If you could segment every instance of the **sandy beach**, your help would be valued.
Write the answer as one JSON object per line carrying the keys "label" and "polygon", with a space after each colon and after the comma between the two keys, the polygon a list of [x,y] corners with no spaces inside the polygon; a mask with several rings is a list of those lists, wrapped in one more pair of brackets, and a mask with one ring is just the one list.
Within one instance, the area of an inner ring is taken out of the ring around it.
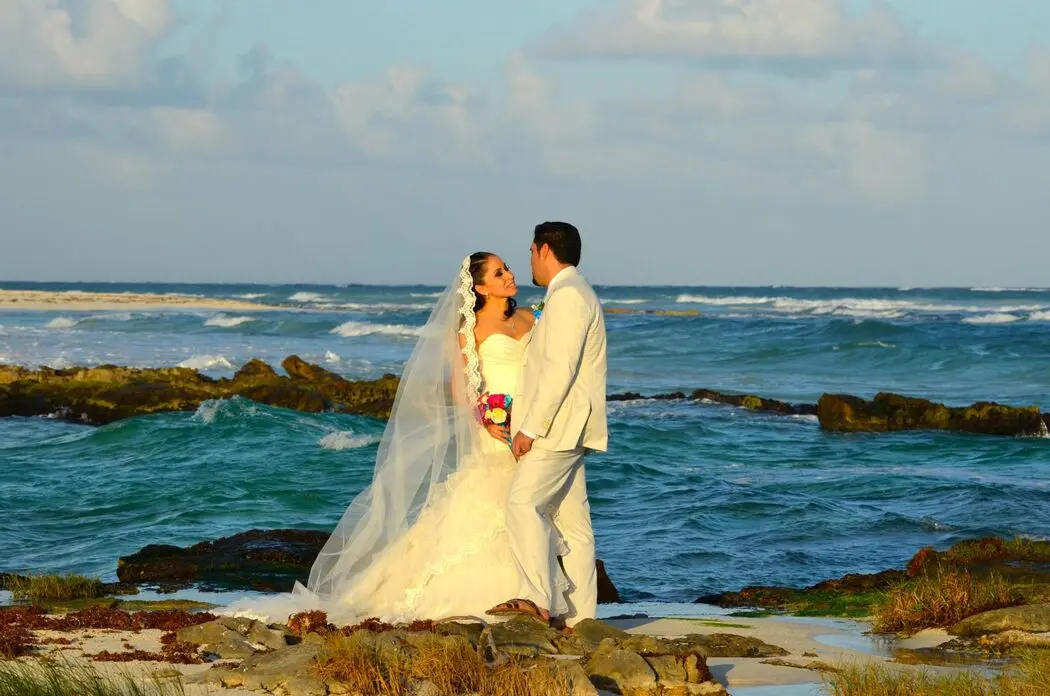
{"label": "sandy beach", "polygon": [[115,293],[71,291],[67,292],[50,291],[0,290],[0,310],[39,311],[55,311],[60,310],[79,311],[187,309],[201,309],[255,311],[275,310],[281,308],[252,302],[178,294],[131,293]]}

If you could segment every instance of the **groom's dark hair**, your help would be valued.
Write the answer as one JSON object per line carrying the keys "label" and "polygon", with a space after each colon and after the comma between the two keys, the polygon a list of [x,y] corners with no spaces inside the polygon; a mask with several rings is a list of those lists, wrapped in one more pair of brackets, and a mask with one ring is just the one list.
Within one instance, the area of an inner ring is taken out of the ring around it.
{"label": "groom's dark hair", "polygon": [[534,233],[534,243],[537,249],[547,244],[559,262],[577,267],[581,261],[582,243],[578,229],[570,223],[546,221],[536,226]]}

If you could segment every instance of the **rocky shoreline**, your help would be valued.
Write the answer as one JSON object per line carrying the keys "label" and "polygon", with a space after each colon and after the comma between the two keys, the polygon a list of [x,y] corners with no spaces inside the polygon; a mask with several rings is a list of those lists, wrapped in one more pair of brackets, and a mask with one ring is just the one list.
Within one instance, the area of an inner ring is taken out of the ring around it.
{"label": "rocky shoreline", "polygon": [[[400,380],[392,374],[373,381],[352,381],[292,354],[280,363],[286,375],[281,375],[267,363],[254,358],[239,369],[232,378],[214,379],[189,368],[132,368],[107,365],[90,368],[59,369],[0,366],[0,416],[51,417],[92,425],[102,425],[126,418],[172,411],[195,411],[205,400],[242,397],[264,404],[308,412],[333,412],[388,418]],[[982,401],[963,407],[953,407],[923,399],[882,392],[870,400],[844,394],[824,394],[816,404],[794,404],[750,394],[736,394],[698,388],[692,391],[650,395],[630,392],[608,395],[609,401],[674,400],[722,404],[752,411],[785,416],[816,416],[823,431],[840,433],[939,430],[998,436],[1047,436],[1050,432],[1050,414],[1043,414],[1037,406],[1017,407]]]}
{"label": "rocky shoreline", "polygon": [[[472,617],[392,626],[373,620],[351,627],[334,627],[320,611],[292,616],[284,623],[264,624],[250,618],[215,615],[206,604],[195,612],[142,602],[138,605],[110,596],[117,591],[133,592],[134,584],[105,586],[107,596],[68,604],[42,602],[0,608],[0,661],[61,654],[78,661],[136,665],[143,677],[162,667],[184,680],[188,695],[210,686],[231,694],[345,695],[359,692],[359,669],[386,670],[404,683],[406,694],[461,694],[479,690],[455,689],[412,670],[413,660],[432,665],[435,655],[480,679],[522,679],[569,694],[630,694],[636,696],[724,694],[735,685],[815,682],[851,661],[866,660],[905,670],[910,665],[986,665],[998,669],[1024,651],[1050,648],[1050,541],[989,538],[962,542],[946,550],[921,549],[905,567],[872,574],[853,574],[805,588],[755,587],[699,598],[697,602],[739,609],[727,616],[712,619],[664,618],[637,614],[603,621],[587,620],[566,633],[521,616],[499,624]],[[300,530],[253,531],[188,548],[152,546],[120,561],[122,580],[144,581],[148,578],[208,583],[207,570],[217,568],[253,588],[253,574],[272,583],[274,567],[303,567],[319,534]],[[972,603],[891,628],[897,648],[883,657],[819,642],[816,634],[837,631],[831,624],[795,623],[781,616],[849,617],[872,624],[872,630],[886,630],[884,614],[895,593],[915,594],[923,585],[958,576],[1008,589],[992,606]]]}
{"label": "rocky shoreline", "polygon": [[263,404],[307,412],[335,412],[384,418],[389,416],[399,379],[391,374],[374,381],[351,381],[293,355],[281,362],[286,376],[279,375],[271,366],[261,360],[251,360],[239,369],[232,378],[214,379],[189,368],[158,368],[142,369],[106,365],[90,368],[28,370],[18,366],[0,366],[0,417],[15,416],[32,417],[47,416],[90,425],[103,425],[126,418],[165,412],[195,411],[203,401],[239,396]]}

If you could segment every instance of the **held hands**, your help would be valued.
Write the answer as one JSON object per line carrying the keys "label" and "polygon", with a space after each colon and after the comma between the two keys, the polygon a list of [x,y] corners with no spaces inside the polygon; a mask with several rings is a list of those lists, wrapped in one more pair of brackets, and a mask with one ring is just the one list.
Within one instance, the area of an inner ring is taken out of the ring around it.
{"label": "held hands", "polygon": [[516,459],[519,459],[530,451],[531,451],[534,440],[523,433],[519,432],[514,436],[511,448],[512,448],[512,452]]}
{"label": "held hands", "polygon": [[511,439],[509,426],[505,425],[490,424],[485,426],[486,429],[492,437],[507,445],[511,445],[512,440]]}

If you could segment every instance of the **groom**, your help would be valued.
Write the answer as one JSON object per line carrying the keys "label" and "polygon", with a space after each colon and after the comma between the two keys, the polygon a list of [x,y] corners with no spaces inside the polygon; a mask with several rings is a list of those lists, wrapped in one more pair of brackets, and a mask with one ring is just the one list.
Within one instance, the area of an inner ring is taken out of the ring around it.
{"label": "groom", "polygon": [[582,242],[577,228],[565,222],[545,222],[536,226],[530,251],[533,282],[548,290],[523,361],[522,373],[512,411],[513,452],[519,463],[510,489],[506,515],[511,551],[525,578],[518,598],[497,606],[489,613],[529,613],[549,622],[551,609],[557,606],[557,552],[550,513],[569,550],[562,557],[564,569],[572,585],[566,597],[570,611],[562,617],[569,626],[596,615],[597,587],[594,538],[585,481],[584,454],[607,449],[606,392],[606,334],[602,309],[593,289],[575,267],[580,263]]}

